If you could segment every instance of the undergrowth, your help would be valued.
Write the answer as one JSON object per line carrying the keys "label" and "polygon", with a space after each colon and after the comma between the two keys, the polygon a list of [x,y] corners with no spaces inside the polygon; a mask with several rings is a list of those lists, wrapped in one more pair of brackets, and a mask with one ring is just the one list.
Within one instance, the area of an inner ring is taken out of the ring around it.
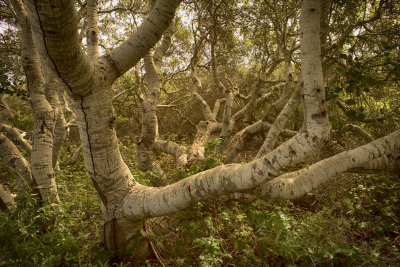
{"label": "undergrowth", "polygon": [[[369,173],[341,175],[311,194],[293,201],[275,200],[259,200],[249,203],[242,203],[226,197],[215,198],[207,201],[199,202],[180,214],[181,222],[174,232],[162,237],[157,237],[157,243],[154,247],[158,256],[150,259],[145,263],[135,264],[141,266],[160,266],[160,261],[169,266],[341,266],[397,266],[400,261],[400,204],[400,182],[398,177],[390,173],[367,174]],[[41,207],[29,198],[29,193],[18,199],[18,205],[15,210],[0,215],[0,266],[106,266],[110,255],[104,251],[102,238],[103,228],[100,201],[87,175],[81,157],[75,164],[70,161],[70,152],[63,150],[60,161],[61,171],[57,171],[57,182],[61,203]],[[170,171],[169,179],[181,179],[189,175],[221,164],[221,156],[214,148],[218,139],[208,144],[207,150],[208,160],[202,164]],[[139,182],[146,184],[152,183],[137,171],[135,156],[135,144],[127,143],[120,146],[125,160]]]}

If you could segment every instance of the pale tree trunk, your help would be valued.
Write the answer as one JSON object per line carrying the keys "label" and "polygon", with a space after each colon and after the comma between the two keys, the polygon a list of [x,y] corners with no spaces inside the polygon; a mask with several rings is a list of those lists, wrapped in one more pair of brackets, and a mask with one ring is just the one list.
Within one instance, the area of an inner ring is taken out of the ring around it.
{"label": "pale tree trunk", "polygon": [[2,93],[0,93],[0,106],[1,110],[0,119],[0,123],[7,123],[9,116],[10,118],[11,112],[11,111],[9,107],[6,102],[5,103],[3,96],[5,95]]}
{"label": "pale tree trunk", "polygon": [[264,155],[273,150],[277,139],[287,122],[290,116],[297,107],[300,101],[300,94],[299,90],[295,90],[292,95],[292,96],[283,109],[269,130],[267,135],[262,146],[257,154],[255,158],[259,158]]}
{"label": "pale tree trunk", "polygon": [[237,130],[237,125],[238,121],[242,119],[250,113],[253,109],[253,108],[265,103],[267,101],[273,96],[273,92],[269,92],[262,94],[259,91],[261,85],[256,85],[256,89],[254,91],[251,95],[248,103],[241,109],[233,114],[230,120],[229,124],[229,128],[230,134],[234,131]]}
{"label": "pale tree trunk", "polygon": [[97,4],[97,0],[88,0],[87,3],[86,11],[87,15],[87,30],[86,34],[87,46],[87,50],[88,56],[90,60],[94,60],[99,56],[100,56],[98,44],[98,37],[99,33],[98,28],[98,23]]}
{"label": "pale tree trunk", "polygon": [[20,133],[23,132],[7,124],[9,116],[11,115],[11,111],[7,104],[4,100],[3,98],[3,94],[0,94],[0,106],[1,110],[0,119],[0,131],[4,132],[9,139],[15,144],[19,146],[23,149],[30,155],[31,153],[32,147],[30,143],[25,139],[24,140],[23,134]]}
{"label": "pale tree trunk", "polygon": [[199,161],[204,160],[205,156],[204,157],[205,148],[204,146],[207,141],[212,133],[221,130],[221,124],[215,121],[200,121],[196,126],[196,133],[195,137],[188,154],[188,161],[190,162],[195,161]]}
{"label": "pale tree trunk", "polygon": [[397,148],[380,157],[373,160],[367,162],[361,165],[361,168],[369,170],[399,170],[400,168],[400,149],[398,146]]}
{"label": "pale tree trunk", "polygon": [[52,163],[52,150],[54,129],[55,119],[53,110],[45,96],[44,87],[51,86],[49,83],[45,84],[41,67],[40,59],[33,38],[30,24],[28,21],[27,15],[22,3],[18,0],[13,0],[12,3],[18,17],[19,22],[21,26],[21,54],[22,62],[27,78],[27,85],[34,117],[34,127],[32,135],[32,142],[31,165],[32,176],[35,183],[41,199],[46,202],[59,201],[57,191]]}
{"label": "pale tree trunk", "polygon": [[13,175],[15,177],[18,191],[22,191],[28,186],[34,185],[29,164],[23,156],[18,149],[7,137],[0,133],[0,157]]}
{"label": "pale tree trunk", "polygon": [[[280,98],[271,105],[262,119],[246,127],[237,133],[226,146],[224,150],[225,157],[224,162],[231,162],[242,149],[248,138],[260,132],[267,132],[272,124],[276,118],[280,113],[289,99],[291,95],[293,84],[293,76],[290,71],[287,75],[285,87],[282,94]],[[269,94],[265,96],[267,100],[272,94]],[[288,132],[285,129],[284,132]],[[236,120],[239,118],[235,118]]]}
{"label": "pale tree trunk", "polygon": [[63,111],[60,106],[56,114],[56,119],[54,133],[54,137],[52,155],[52,162],[53,168],[58,168],[58,161],[61,149],[62,146],[66,138],[67,134],[66,123]]}
{"label": "pale tree trunk", "polygon": [[40,3],[27,0],[28,14],[37,38],[45,49],[41,49],[51,61],[54,69],[60,78],[67,87],[72,99],[77,119],[86,167],[96,189],[103,203],[105,245],[107,249],[120,249],[136,232],[142,228],[142,222],[128,222],[116,217],[115,211],[123,198],[136,184],[127,166],[123,161],[119,149],[115,129],[115,116],[112,105],[111,85],[117,78],[136,64],[158,40],[162,33],[168,26],[180,1],[164,0],[158,1],[148,17],[134,34],[126,41],[107,55],[100,57],[93,63],[89,62],[80,46],[76,22],[76,14],[73,0],[67,0],[62,2],[39,1]]}
{"label": "pale tree trunk", "polygon": [[160,74],[162,63],[162,59],[170,45],[172,33],[173,33],[172,26],[165,32],[163,40],[160,45],[154,52],[150,51],[144,58],[144,65],[146,70],[148,82],[148,87],[145,95],[141,102],[142,110],[142,125],[140,141],[137,144],[137,160],[139,169],[143,171],[155,171],[159,177],[154,180],[155,185],[160,186],[168,184],[165,173],[159,165],[154,160],[153,148],[155,141],[159,138],[157,116],[156,112],[158,100],[160,95],[160,86],[161,88]]}
{"label": "pale tree trunk", "polygon": [[158,150],[160,151],[174,156],[177,167],[184,166],[188,163],[187,154],[187,150],[185,146],[177,144],[177,143],[171,141],[161,140],[156,140],[153,146],[153,149]]}
{"label": "pale tree trunk", "polygon": [[5,133],[10,140],[15,144],[19,146],[24,150],[26,151],[28,155],[30,155],[32,150],[32,147],[28,140],[24,139],[22,134],[15,128],[11,126],[6,124],[0,123],[0,130],[5,132]]}
{"label": "pale tree trunk", "polygon": [[23,149],[30,155],[32,148],[31,144],[25,139],[24,139],[22,134],[20,133],[21,131],[7,124],[9,116],[11,115],[11,111],[7,104],[4,100],[3,98],[3,94],[0,94],[0,106],[1,110],[0,119],[0,130],[5,132],[6,136],[15,144],[19,146]]}
{"label": "pale tree trunk", "polygon": [[[265,121],[260,120],[248,126],[243,129],[236,134],[225,148],[223,154],[225,155],[224,162],[227,163],[231,163],[238,154],[243,148],[244,146],[252,137],[261,132],[268,132],[272,125]],[[285,137],[293,137],[297,132],[285,129],[284,129],[279,133]]]}
{"label": "pale tree trunk", "polygon": [[9,190],[1,184],[0,185],[0,213],[11,209],[16,206],[16,204],[13,196]]}
{"label": "pale tree trunk", "polygon": [[[311,105],[307,114],[308,118],[306,132],[300,133],[263,157],[245,165],[233,164],[222,166],[194,175],[169,186],[157,189],[136,185],[126,197],[117,212],[120,216],[132,221],[169,214],[182,209],[197,201],[214,196],[235,192],[255,187],[266,181],[273,179],[284,168],[295,164],[303,160],[324,142],[329,137],[329,126],[323,101],[324,91],[322,83],[322,75],[319,57],[319,38],[315,38],[319,33],[319,1],[304,1],[302,11],[302,28],[303,32],[302,45],[305,46],[302,58],[303,80],[302,95],[306,106]],[[311,43],[313,47],[306,47]]]}
{"label": "pale tree trunk", "polygon": [[[222,124],[217,122],[216,119],[220,106],[220,103],[225,100],[219,99],[215,102],[213,112],[210,108],[206,101],[196,92],[192,92],[193,95],[198,101],[202,106],[203,111],[203,115],[205,119],[204,121],[200,121],[196,126],[196,134],[193,141],[190,149],[187,156],[188,162],[201,161],[205,158],[204,154],[205,150],[204,144],[209,140],[211,134],[220,130],[221,132]],[[198,81],[197,83],[201,83],[200,82],[197,77],[192,75],[193,79],[197,79]]]}
{"label": "pale tree trunk", "polygon": [[[196,47],[194,53],[191,63],[191,75],[194,86],[195,84],[195,89],[192,93],[192,97],[201,105],[203,113],[204,120],[199,122],[196,126],[196,134],[193,141],[190,149],[187,156],[188,162],[200,161],[204,160],[205,156],[204,155],[205,149],[204,145],[209,138],[211,133],[222,130],[222,124],[217,122],[216,119],[220,108],[221,102],[226,101],[226,99],[218,99],[215,101],[213,111],[210,107],[200,94],[203,89],[202,84],[197,74],[198,52],[199,47]],[[218,87],[225,92],[225,87],[221,84],[216,76],[215,68],[213,71],[214,79],[217,83]],[[227,117],[227,114],[223,115]]]}
{"label": "pale tree trunk", "polygon": [[54,75],[54,73],[48,72],[46,75],[46,80],[48,80],[45,90],[46,99],[47,99],[54,113],[54,120],[55,118],[52,152],[52,165],[54,169],[58,168],[58,159],[61,148],[66,137],[66,124],[63,112],[62,101],[63,101],[62,97],[64,92],[64,87],[62,83]]}
{"label": "pale tree trunk", "polygon": [[82,145],[80,145],[75,151],[73,154],[72,159],[71,161],[74,162],[76,161],[79,155],[82,151]]}

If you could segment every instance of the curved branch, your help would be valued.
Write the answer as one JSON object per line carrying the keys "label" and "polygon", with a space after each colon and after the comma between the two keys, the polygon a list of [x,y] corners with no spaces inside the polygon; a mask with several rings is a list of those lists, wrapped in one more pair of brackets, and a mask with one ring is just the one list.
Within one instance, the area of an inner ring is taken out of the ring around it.
{"label": "curved branch", "polygon": [[282,198],[291,199],[302,196],[335,175],[346,171],[352,168],[361,167],[371,161],[378,159],[383,156],[397,150],[398,151],[400,147],[400,129],[386,136],[376,140],[370,143],[349,151],[345,151],[334,156],[318,162],[304,169],[294,172],[285,174],[269,182],[262,186],[258,193],[264,197]]}
{"label": "curved branch", "polygon": [[123,43],[108,54],[105,58],[112,68],[115,75],[115,79],[122,75],[136,64],[148,51],[151,48],[159,41],[163,33],[168,27],[174,17],[176,8],[180,5],[181,0],[158,0],[145,22],[144,21],[138,30]]}
{"label": "curved branch", "polygon": [[267,135],[262,146],[257,154],[255,158],[259,158],[272,150],[276,142],[276,140],[280,133],[283,129],[286,124],[289,117],[292,113],[297,107],[300,101],[300,93],[298,89],[293,92],[292,96],[283,109],[269,130]]}
{"label": "curved branch", "polygon": [[25,139],[23,137],[18,131],[17,129],[13,127],[6,124],[0,123],[0,130],[2,130],[6,131],[6,135],[15,143],[18,145],[28,153],[28,155],[30,155],[32,151],[32,147],[30,143]]}
{"label": "curved branch", "polygon": [[0,132],[0,157],[4,162],[7,167],[11,170],[15,177],[18,189],[20,191],[24,189],[26,184],[31,185],[33,181],[29,164],[22,155],[14,144],[6,137]]}
{"label": "curved branch", "polygon": [[373,137],[364,130],[358,126],[356,125],[350,124],[346,124],[342,129],[346,131],[351,131],[356,134],[364,138],[367,142],[371,142],[373,141]]}

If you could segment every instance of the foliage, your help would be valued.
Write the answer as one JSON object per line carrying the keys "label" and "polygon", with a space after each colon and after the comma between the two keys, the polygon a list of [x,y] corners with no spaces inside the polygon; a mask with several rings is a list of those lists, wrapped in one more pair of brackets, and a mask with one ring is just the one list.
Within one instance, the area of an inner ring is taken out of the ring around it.
{"label": "foliage", "polygon": [[[400,255],[399,231],[400,227],[399,189],[399,180],[392,174],[369,175],[348,176],[350,180],[345,186],[338,180],[329,185],[329,190],[337,188],[335,194],[327,193],[329,197],[324,196],[324,191],[316,192],[317,196],[311,203],[306,197],[295,201],[272,200],[267,202],[259,200],[252,203],[242,204],[222,198],[200,203],[193,209],[186,212],[182,215],[184,219],[178,228],[178,233],[164,239],[164,246],[173,249],[166,257],[177,266],[216,266],[221,265],[250,266],[259,266],[267,264],[274,266],[306,266],[373,265],[394,266]],[[313,205],[318,206],[315,210],[311,209]]]}
{"label": "foliage", "polygon": [[[57,183],[61,202],[40,206],[32,192],[27,192],[17,199],[17,208],[0,216],[0,266],[67,266],[94,263],[107,260],[107,255],[101,255],[102,247],[101,243],[102,233],[102,219],[99,199],[87,175],[82,162],[78,165],[70,166],[57,174]],[[67,165],[69,160],[64,149],[60,164],[63,168]]]}

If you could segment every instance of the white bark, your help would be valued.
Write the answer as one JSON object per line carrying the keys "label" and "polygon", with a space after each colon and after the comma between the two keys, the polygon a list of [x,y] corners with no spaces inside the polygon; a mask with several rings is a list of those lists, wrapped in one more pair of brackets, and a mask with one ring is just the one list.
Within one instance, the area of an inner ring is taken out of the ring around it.
{"label": "white bark", "polygon": [[372,161],[373,162],[383,157],[393,151],[399,151],[400,147],[400,132],[399,130],[365,145],[349,151],[345,151],[334,156],[318,162],[304,169],[294,172],[285,174],[263,185],[260,190],[256,192],[264,197],[283,198],[290,199],[302,196],[334,176],[339,173],[344,172],[352,168],[362,167]]}
{"label": "white bark", "polygon": [[374,170],[396,170],[400,169],[400,150],[398,149],[396,150],[390,151],[389,153],[373,160],[367,162],[361,165],[361,168],[365,169]]}
{"label": "white bark", "polygon": [[32,137],[31,167],[32,175],[39,193],[40,198],[45,201],[59,201],[58,197],[53,168],[52,163],[52,150],[54,129],[55,119],[53,110],[45,96],[45,86],[51,86],[50,82],[45,84],[37,47],[34,42],[31,29],[31,25],[28,21],[27,15],[22,3],[18,0],[13,0],[12,3],[18,17],[18,20],[21,27],[21,52],[22,64],[24,68],[28,83],[27,85],[34,117],[34,127]]}
{"label": "white bark", "polygon": [[299,90],[295,90],[292,95],[292,96],[283,109],[269,130],[267,135],[262,146],[257,154],[255,158],[259,158],[260,157],[271,151],[274,147],[277,139],[287,122],[290,116],[297,107],[300,101],[300,97]]}
{"label": "white bark", "polygon": [[3,212],[11,209],[16,206],[15,200],[10,191],[1,184],[0,185],[0,211],[4,211]]}
{"label": "white bark", "polygon": [[153,146],[153,149],[172,155],[175,157],[175,161],[177,166],[185,166],[188,162],[187,150],[185,146],[183,146],[171,141],[160,140],[156,140]]}
{"label": "white bark", "polygon": [[29,164],[19,151],[15,145],[5,136],[0,132],[0,157],[13,175],[15,177],[18,191],[22,191],[27,185],[32,185],[33,181]]}
{"label": "white bark", "polygon": [[76,161],[79,155],[82,151],[82,145],[80,145],[75,151],[73,154],[72,159],[71,161],[73,162],[77,162]]}
{"label": "white bark", "polygon": [[160,45],[154,52],[150,51],[144,58],[144,63],[147,75],[148,82],[148,86],[145,97],[143,98],[141,103],[142,107],[142,125],[140,141],[137,145],[137,160],[139,169],[143,171],[156,171],[160,176],[154,180],[155,185],[160,186],[168,184],[165,173],[159,165],[154,160],[153,150],[154,142],[159,138],[157,116],[156,112],[158,100],[160,95],[160,89],[161,85],[160,74],[162,63],[162,59],[169,47],[171,41],[172,27],[170,27],[165,33],[164,37]]}
{"label": "white bark", "polygon": [[93,61],[94,60],[100,55],[98,44],[98,37],[99,33],[98,28],[98,23],[97,4],[97,0],[88,0],[87,2],[87,6],[86,10],[87,14],[87,30],[86,34],[87,46],[87,51],[89,59]]}
{"label": "white bark", "polygon": [[[104,204],[105,234],[106,249],[119,249],[136,233],[142,228],[144,219],[169,214],[180,210],[198,201],[215,196],[251,189],[278,176],[284,168],[297,164],[313,153],[329,136],[329,126],[325,109],[322,70],[320,62],[319,31],[320,0],[303,1],[301,25],[302,35],[301,41],[302,79],[303,86],[301,94],[306,111],[306,123],[305,132],[299,133],[291,139],[266,155],[245,165],[235,164],[222,166],[189,177],[174,184],[159,188],[147,187],[137,184],[122,158],[119,151],[115,130],[115,117],[112,106],[113,98],[110,93],[111,85],[117,77],[133,66],[159,38],[160,34],[167,26],[179,1],[159,0],[149,18],[128,41],[105,57],[90,65],[87,61],[79,46],[72,1],[64,0],[62,4],[57,2],[52,2],[52,8],[50,13],[49,0],[34,4],[30,1],[30,16],[39,39],[46,43],[47,51],[60,77],[68,87],[73,99],[84,155],[86,168]],[[38,16],[41,22],[39,27]]]}
{"label": "white bark", "polygon": [[163,32],[167,29],[175,14],[175,11],[181,1],[179,0],[159,0],[157,2],[146,20],[132,36],[128,38],[128,40],[112,51],[107,58],[109,62],[113,65],[113,69],[118,76],[124,73],[137,63],[148,51],[152,47],[158,42]]}
{"label": "white bark", "polygon": [[9,116],[10,118],[11,112],[11,111],[9,107],[5,101],[4,101],[3,97],[3,93],[0,93],[0,107],[1,111],[0,118],[0,123],[7,123]]}
{"label": "white bark", "polygon": [[[246,127],[237,133],[231,140],[224,150],[224,156],[225,154],[224,163],[228,163],[232,162],[239,152],[241,151],[248,140],[255,135],[261,132],[268,132],[272,125],[266,121],[260,120]],[[288,137],[293,137],[297,132],[285,129],[284,129],[279,133],[283,136]]]}
{"label": "white bark", "polygon": [[0,131],[4,131],[8,138],[15,144],[19,146],[27,152],[29,156],[31,154],[32,148],[31,144],[25,139],[23,137],[17,129],[13,127],[3,123],[0,123]]}
{"label": "white bark", "polygon": [[221,130],[221,123],[220,123],[213,121],[200,121],[196,126],[196,133],[195,137],[188,154],[188,162],[202,160],[206,157],[204,157],[205,148],[204,146],[206,142],[209,138],[211,134],[213,132]]}

